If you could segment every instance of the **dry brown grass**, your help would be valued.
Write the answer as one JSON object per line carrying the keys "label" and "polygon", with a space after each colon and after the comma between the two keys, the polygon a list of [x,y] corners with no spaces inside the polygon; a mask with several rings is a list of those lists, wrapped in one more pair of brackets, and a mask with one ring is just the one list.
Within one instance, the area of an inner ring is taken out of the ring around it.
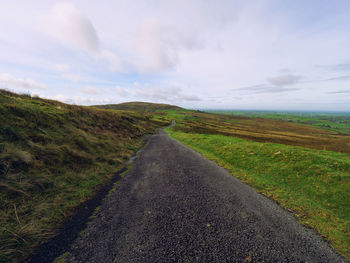
{"label": "dry brown grass", "polygon": [[175,128],[183,131],[192,133],[213,134],[219,134],[236,137],[259,142],[268,142],[279,143],[288,145],[301,146],[314,149],[328,150],[345,153],[350,153],[350,135],[344,135],[331,132],[316,128],[310,125],[293,123],[279,120],[256,118],[241,117],[224,115],[201,113],[200,112],[192,113],[187,112],[186,115],[191,115],[192,119],[183,118],[180,122],[181,126]]}

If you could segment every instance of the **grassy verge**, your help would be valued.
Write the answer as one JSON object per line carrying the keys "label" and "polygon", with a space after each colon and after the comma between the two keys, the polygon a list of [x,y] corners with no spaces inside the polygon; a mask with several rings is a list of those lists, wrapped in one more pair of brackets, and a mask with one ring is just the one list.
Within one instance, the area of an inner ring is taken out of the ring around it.
{"label": "grassy verge", "polygon": [[194,149],[229,170],[232,174],[253,187],[258,191],[275,200],[285,208],[293,212],[301,223],[316,230],[320,235],[328,240],[333,248],[349,260],[350,256],[350,191],[350,155],[328,151],[317,150],[272,143],[260,143],[227,136],[192,133],[186,133],[172,129],[167,129],[169,135]]}
{"label": "grassy verge", "polygon": [[0,89],[0,262],[9,262],[18,260],[28,255],[33,248],[52,236],[55,230],[73,212],[75,207],[92,196],[101,185],[107,183],[115,171],[119,170],[128,158],[133,155],[141,145],[144,137],[148,134],[154,133],[158,128],[167,124],[153,119],[147,115],[134,112],[115,111],[68,105],[55,101],[45,100],[24,95],[17,95]]}

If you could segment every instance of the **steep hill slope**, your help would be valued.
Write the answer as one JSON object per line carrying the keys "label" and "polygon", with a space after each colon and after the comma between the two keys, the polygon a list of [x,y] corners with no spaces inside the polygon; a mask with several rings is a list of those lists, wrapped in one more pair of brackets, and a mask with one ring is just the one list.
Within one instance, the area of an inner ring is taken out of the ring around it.
{"label": "steep hill slope", "polygon": [[90,197],[99,186],[107,182],[114,172],[120,169],[128,158],[133,155],[142,143],[144,136],[155,132],[158,127],[166,125],[166,122],[157,121],[146,115],[139,113],[116,111],[69,105],[55,101],[41,99],[0,90],[0,262],[7,262],[25,255],[36,245],[40,243],[52,234],[54,229],[71,213],[73,208]]}
{"label": "steep hill slope", "polygon": [[100,105],[93,106],[96,107],[106,109],[122,110],[133,111],[150,112],[154,112],[168,110],[180,110],[183,108],[173,105],[165,104],[161,104],[142,102],[129,102],[125,103],[118,104]]}

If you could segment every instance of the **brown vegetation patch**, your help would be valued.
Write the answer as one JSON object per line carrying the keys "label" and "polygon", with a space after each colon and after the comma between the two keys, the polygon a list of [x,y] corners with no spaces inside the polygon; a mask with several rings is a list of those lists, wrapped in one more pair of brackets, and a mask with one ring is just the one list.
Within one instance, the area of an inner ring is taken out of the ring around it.
{"label": "brown vegetation patch", "polygon": [[190,133],[213,134],[219,134],[236,137],[259,142],[267,142],[278,143],[297,146],[301,146],[314,149],[324,150],[328,150],[345,153],[350,153],[350,135],[339,134],[317,128],[304,124],[300,124],[284,121],[271,119],[257,118],[252,118],[237,116],[232,116],[215,114],[201,113],[197,112],[191,116],[196,120],[184,119],[180,121],[180,125],[174,129]]}

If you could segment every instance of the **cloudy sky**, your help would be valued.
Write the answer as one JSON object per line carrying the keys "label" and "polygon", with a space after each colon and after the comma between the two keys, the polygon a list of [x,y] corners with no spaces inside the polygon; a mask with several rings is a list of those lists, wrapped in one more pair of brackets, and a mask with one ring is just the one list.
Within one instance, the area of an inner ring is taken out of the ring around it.
{"label": "cloudy sky", "polygon": [[266,109],[289,110],[327,110],[350,111],[350,1],[346,0],[228,0],[213,1],[209,0],[113,0],[88,1],[84,0],[64,1],[38,0],[0,0],[0,88],[37,95],[70,103],[85,105],[141,101],[159,102],[175,104],[189,108],[206,109]]}

